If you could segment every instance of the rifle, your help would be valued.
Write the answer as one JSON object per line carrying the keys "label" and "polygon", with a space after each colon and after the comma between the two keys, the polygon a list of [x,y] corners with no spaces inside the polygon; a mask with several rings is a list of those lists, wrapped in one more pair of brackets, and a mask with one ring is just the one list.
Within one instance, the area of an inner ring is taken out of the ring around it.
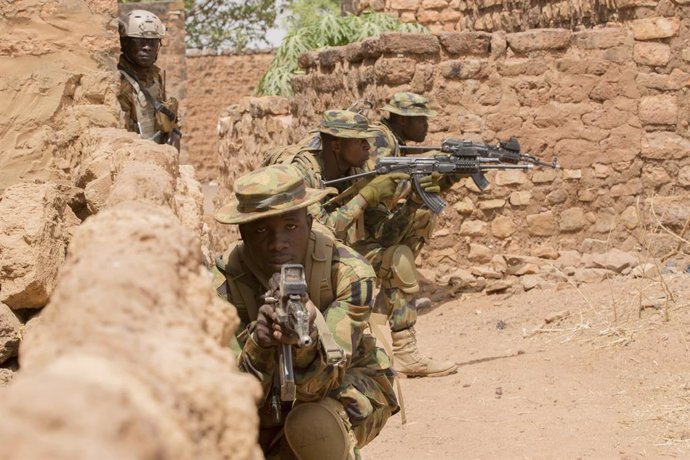
{"label": "rifle", "polygon": [[410,174],[415,190],[426,206],[433,212],[437,214],[441,212],[447,204],[439,195],[425,192],[419,183],[419,179],[434,172],[438,172],[445,175],[457,175],[471,178],[480,190],[484,190],[490,185],[483,172],[490,170],[499,170],[516,169],[525,170],[533,168],[534,164],[510,164],[502,163],[499,159],[485,156],[480,156],[475,152],[465,152],[459,153],[443,153],[429,157],[379,157],[373,170],[349,176],[322,182],[324,187],[351,180],[394,172],[402,172]]}
{"label": "rifle", "polygon": [[551,163],[546,163],[531,155],[520,153],[521,148],[519,142],[516,137],[512,137],[507,141],[500,141],[496,146],[474,143],[470,141],[452,138],[447,139],[442,142],[441,146],[429,146],[423,145],[413,146],[401,145],[400,147],[402,154],[411,153],[423,153],[435,150],[459,156],[470,156],[475,155],[481,157],[495,158],[502,162],[517,164],[521,162],[543,167],[560,168],[556,157],[553,158]]}
{"label": "rifle", "polygon": [[[278,323],[284,332],[291,332],[297,335],[298,341],[296,345],[299,348],[310,345],[312,341],[309,331],[309,314],[306,308],[307,292],[307,286],[303,266],[299,264],[283,264],[280,272],[273,275],[269,281],[269,290],[264,296],[264,303],[272,305],[276,314]],[[273,388],[271,406],[276,417],[276,422],[280,422],[281,414],[281,401],[294,401],[296,394],[292,349],[292,345],[282,344],[279,354],[277,370],[274,374]]]}

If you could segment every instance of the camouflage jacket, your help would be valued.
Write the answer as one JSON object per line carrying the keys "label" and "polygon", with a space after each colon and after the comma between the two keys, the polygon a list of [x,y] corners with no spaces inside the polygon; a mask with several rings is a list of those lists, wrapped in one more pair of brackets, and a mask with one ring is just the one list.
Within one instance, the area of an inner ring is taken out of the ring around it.
{"label": "camouflage jacket", "polygon": [[[375,242],[385,247],[399,244],[409,232],[412,226],[415,213],[419,205],[408,199],[402,204],[396,207],[394,211],[390,211],[386,206],[381,205],[367,209],[364,213],[364,236],[357,241],[347,241],[351,244],[357,243],[366,245]],[[378,157],[401,156],[400,146],[405,144],[404,140],[395,134],[388,124],[386,118],[370,124],[370,130],[376,133],[375,137],[370,141],[371,153],[367,168],[372,169]]]}
{"label": "camouflage jacket", "polygon": [[[118,68],[136,76],[139,81],[150,93],[155,98],[160,101],[166,101],[165,84],[161,69],[155,66],[145,70],[138,70],[123,56],[121,56],[118,64]],[[136,108],[136,93],[131,84],[127,80],[121,73],[120,78],[120,87],[118,95],[118,100],[125,115],[126,129],[133,132],[140,133]],[[155,120],[155,129],[160,129]]]}
{"label": "camouflage jacket", "polygon": [[[295,378],[298,401],[314,401],[329,396],[342,402],[353,421],[366,418],[371,411],[372,406],[389,405],[393,413],[397,412],[397,402],[392,386],[391,362],[385,352],[376,346],[376,339],[366,331],[371,309],[375,273],[366,260],[352,249],[312,230],[305,269],[311,298],[319,297],[318,307],[323,314],[328,327],[346,358],[340,366],[328,366],[324,349],[318,339],[311,345],[294,351]],[[252,333],[260,298],[268,289],[267,282],[254,272],[243,250],[243,244],[239,241],[224,254],[222,265],[224,270],[215,269],[215,284],[221,297],[236,305],[241,322],[235,346],[239,354],[238,364],[241,369],[256,376],[262,384],[265,399],[260,410],[261,427],[273,425],[269,397],[277,361],[277,348],[261,348],[254,339]],[[310,264],[308,260],[323,260],[322,255],[315,257],[317,244],[325,238],[330,241],[329,252],[330,267],[317,267],[315,262]],[[318,287],[308,280],[328,278],[329,295],[311,295],[316,290],[323,289],[324,281]],[[255,306],[246,305],[246,300],[237,295],[238,288],[256,294]],[[313,270],[323,270],[331,273],[315,276]]]}

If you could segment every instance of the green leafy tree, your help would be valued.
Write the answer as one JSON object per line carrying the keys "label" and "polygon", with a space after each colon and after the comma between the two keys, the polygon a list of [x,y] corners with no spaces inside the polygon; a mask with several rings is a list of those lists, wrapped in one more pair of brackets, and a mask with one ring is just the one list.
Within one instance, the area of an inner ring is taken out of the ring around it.
{"label": "green leafy tree", "polygon": [[186,48],[228,48],[239,50],[246,48],[249,43],[268,43],[265,37],[268,30],[276,24],[276,18],[282,10],[282,4],[273,0],[185,0],[186,22],[185,26],[186,38]]}
{"label": "green leafy tree", "polygon": [[375,12],[366,12],[358,16],[348,14],[344,16],[335,13],[323,14],[305,26],[291,29],[280,45],[276,50],[269,69],[262,78],[256,90],[257,95],[278,95],[288,97],[292,95],[291,81],[293,76],[299,72],[298,59],[301,54],[305,52],[329,46],[341,46],[375,36],[387,31],[412,32],[427,32],[426,28],[418,24],[402,23],[396,18],[388,14]]}
{"label": "green leafy tree", "polygon": [[310,26],[320,20],[320,18],[326,15],[337,15],[340,11],[340,0],[286,0],[285,7],[285,11],[289,13],[285,16],[284,25],[288,31],[293,31],[301,28]]}

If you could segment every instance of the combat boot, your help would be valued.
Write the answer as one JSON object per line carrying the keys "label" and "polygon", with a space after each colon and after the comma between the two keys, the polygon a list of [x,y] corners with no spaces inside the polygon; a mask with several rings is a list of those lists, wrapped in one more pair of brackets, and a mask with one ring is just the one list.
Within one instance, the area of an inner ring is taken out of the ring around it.
{"label": "combat boot", "polygon": [[394,369],[398,372],[408,377],[435,377],[448,375],[457,372],[457,365],[453,362],[449,361],[437,360],[422,355],[418,350],[415,329],[413,327],[392,333],[394,361]]}

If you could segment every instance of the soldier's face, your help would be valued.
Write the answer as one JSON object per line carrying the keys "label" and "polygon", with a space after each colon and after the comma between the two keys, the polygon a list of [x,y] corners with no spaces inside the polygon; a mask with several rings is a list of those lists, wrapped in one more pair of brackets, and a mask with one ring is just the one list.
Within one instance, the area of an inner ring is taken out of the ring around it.
{"label": "soldier's face", "polygon": [[404,130],[403,135],[406,140],[410,140],[416,142],[422,142],[426,137],[428,130],[428,122],[427,117],[421,116],[406,116],[404,119]]}
{"label": "soldier's face", "polygon": [[312,221],[305,208],[239,225],[239,229],[248,255],[255,261],[265,276],[269,277],[274,273],[279,272],[282,265],[287,263],[304,264]]}
{"label": "soldier's face", "polygon": [[126,37],[121,42],[123,52],[128,59],[136,65],[143,68],[149,68],[154,65],[157,59],[160,46],[160,39],[150,38]]}
{"label": "soldier's face", "polygon": [[370,154],[370,145],[367,139],[361,139],[339,138],[338,142],[339,144],[339,154],[342,161],[346,163],[350,167],[363,167],[369,158]]}

